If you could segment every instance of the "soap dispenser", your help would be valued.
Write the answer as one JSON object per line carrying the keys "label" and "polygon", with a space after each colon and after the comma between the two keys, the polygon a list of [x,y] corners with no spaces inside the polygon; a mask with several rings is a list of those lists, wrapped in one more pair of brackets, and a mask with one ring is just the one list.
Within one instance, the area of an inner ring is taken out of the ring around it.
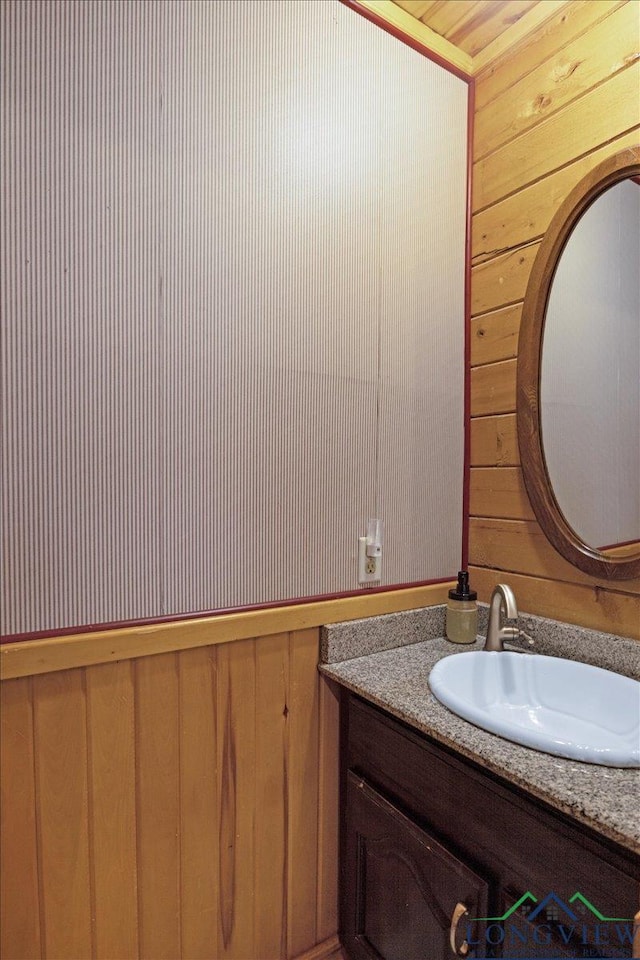
{"label": "soap dispenser", "polygon": [[449,591],[446,613],[446,636],[451,642],[465,644],[473,643],[476,639],[478,623],[477,593],[469,589],[469,575],[467,571],[459,571],[457,584],[456,588]]}

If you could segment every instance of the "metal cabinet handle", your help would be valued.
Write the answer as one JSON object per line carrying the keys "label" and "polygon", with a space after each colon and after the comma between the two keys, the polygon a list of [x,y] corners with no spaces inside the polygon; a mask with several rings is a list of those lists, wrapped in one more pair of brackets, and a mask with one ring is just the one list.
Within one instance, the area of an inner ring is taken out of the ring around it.
{"label": "metal cabinet handle", "polygon": [[469,945],[465,939],[458,948],[456,945],[456,938],[458,925],[462,917],[468,915],[468,910],[464,904],[458,902],[455,907],[452,914],[450,926],[450,933],[449,940],[452,953],[457,956],[465,957],[469,951]]}

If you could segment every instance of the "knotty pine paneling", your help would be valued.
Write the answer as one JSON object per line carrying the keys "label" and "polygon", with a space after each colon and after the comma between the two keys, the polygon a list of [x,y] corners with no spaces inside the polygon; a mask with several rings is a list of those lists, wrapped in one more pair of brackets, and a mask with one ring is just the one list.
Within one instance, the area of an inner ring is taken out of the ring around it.
{"label": "knotty pine paneling", "polygon": [[472,239],[471,410],[471,489],[470,558],[472,577],[482,599],[486,600],[497,581],[513,585],[521,609],[640,639],[640,582],[628,581],[611,585],[582,574],[556,553],[536,525],[520,478],[514,391],[521,308],[535,254],[554,213],[579,180],[605,158],[638,140],[640,127],[638,43],[640,12],[637,4],[576,2],[569,4],[525,40],[491,64],[476,80],[476,115]]}
{"label": "knotty pine paneling", "polygon": [[288,862],[287,869],[291,882],[289,891],[291,908],[288,912],[288,941],[294,956],[309,948],[316,940],[316,905],[318,893],[318,871],[309,872],[307,864],[317,859],[318,841],[318,824],[316,816],[310,816],[307,804],[307,794],[317,795],[319,782],[318,684],[314,674],[317,658],[317,641],[316,630],[298,631],[297,642],[290,648],[290,705],[292,713],[290,724],[290,753],[288,765],[288,776],[290,787],[288,794],[291,845],[287,848]]}
{"label": "knotty pine paneling", "polygon": [[522,309],[522,304],[518,303],[487,315],[473,318],[471,322],[471,362],[473,366],[515,358],[517,354],[518,335]]}
{"label": "knotty pine paneling", "polygon": [[473,368],[471,372],[471,410],[472,416],[479,416],[516,411],[516,360],[512,359]]}
{"label": "knotty pine paneling", "polygon": [[629,0],[600,0],[596,3],[591,0],[573,0],[548,19],[533,33],[529,33],[516,45],[491,62],[479,75],[481,82],[476,90],[475,103],[478,112],[503,92],[513,86],[537,64],[544,63],[585,32],[624,4]]}
{"label": "knotty pine paneling", "polygon": [[640,64],[636,63],[580,96],[563,109],[548,117],[493,153],[474,163],[474,210],[479,210],[518,190],[523,186],[547,175],[581,155],[595,150],[612,137],[626,132],[638,125],[638,101],[637,94],[640,81]]}
{"label": "knotty pine paneling", "polygon": [[256,795],[255,799],[256,835],[264,838],[255,855],[255,927],[260,933],[260,941],[265,960],[280,957],[286,948],[287,886],[287,865],[288,804],[283,784],[289,782],[288,763],[289,722],[283,705],[288,703],[288,692],[290,688],[290,635],[284,633],[258,640],[260,656],[256,656],[256,754],[264,759],[256,771]]}
{"label": "knotty pine paneling", "polygon": [[494,99],[489,108],[478,111],[474,133],[474,156],[478,159],[485,156],[534,126],[542,119],[557,112],[591,86],[625,69],[637,54],[637,29],[638,13],[636,4],[626,3],[591,29],[588,38],[580,37],[564,47]]}
{"label": "knotty pine paneling", "polygon": [[220,866],[219,895],[220,923],[218,929],[218,956],[228,958],[239,958],[253,955],[256,950],[253,869],[256,856],[254,829],[256,806],[256,772],[254,766],[241,761],[241,753],[256,760],[255,640],[240,644],[228,645],[218,651],[219,686],[218,690],[217,717],[221,735],[218,739],[217,759],[220,771],[219,786],[219,831],[220,839],[219,862]]}
{"label": "knotty pine paneling", "polygon": [[471,306],[472,317],[497,309],[503,305],[522,300],[525,294],[530,273],[540,244],[530,244],[508,252],[474,267]]}
{"label": "knotty pine paneling", "polygon": [[637,597],[616,590],[606,590],[592,584],[579,584],[557,581],[549,577],[537,577],[508,572],[493,568],[470,565],[470,577],[480,596],[489,596],[495,583],[508,582],[514,590],[520,609],[534,612],[540,616],[557,619],[593,629],[616,634],[621,634],[640,640]]}
{"label": "knotty pine paneling", "polygon": [[472,261],[474,265],[490,259],[511,249],[540,239],[548,227],[553,216],[571,189],[598,163],[610,157],[625,147],[637,144],[640,135],[636,125],[632,131],[606,144],[597,150],[502,200],[474,216],[472,226]]}
{"label": "knotty pine paneling", "polygon": [[216,692],[217,688],[217,658],[210,646],[186,651],[178,655],[180,719],[180,846],[181,868],[181,935],[182,955],[196,959],[209,957],[211,944],[217,942],[216,905],[219,899],[220,874],[210,867],[219,860],[218,801],[217,787],[218,769],[216,752],[211,746],[217,742]]}
{"label": "knotty pine paneling", "polygon": [[470,505],[469,509],[471,517],[496,517],[520,520],[535,520],[525,489],[521,469],[517,467],[472,467],[470,475]]}
{"label": "knotty pine paneling", "polygon": [[472,417],[470,427],[470,458],[471,466],[496,466],[501,467],[518,465],[520,461],[516,427],[516,414],[511,414],[494,416]]}
{"label": "knotty pine paneling", "polygon": [[[508,556],[510,570],[539,577],[548,576],[555,580],[564,582],[593,583],[599,588],[610,586],[606,581],[595,579],[576,569],[558,553],[552,547],[535,520],[525,520],[484,517],[470,517],[470,549],[476,562],[484,566],[500,569]],[[615,589],[635,594],[640,593],[640,581],[616,581]],[[634,633],[638,630],[639,623],[634,626]],[[499,490],[497,496],[504,497]]]}
{"label": "knotty pine paneling", "polygon": [[3,681],[2,694],[2,957],[66,960],[145,958],[218,958],[286,960],[334,938],[337,928],[338,715],[335,694],[317,672],[319,631],[315,628]]}

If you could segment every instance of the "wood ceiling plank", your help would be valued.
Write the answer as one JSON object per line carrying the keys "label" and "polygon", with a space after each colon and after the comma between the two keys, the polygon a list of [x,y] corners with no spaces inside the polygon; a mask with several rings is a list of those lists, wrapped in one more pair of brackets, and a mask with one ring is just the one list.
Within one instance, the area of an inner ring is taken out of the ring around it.
{"label": "wood ceiling plank", "polygon": [[421,19],[432,8],[438,4],[439,0],[394,0],[397,6],[398,6],[417,19]]}
{"label": "wood ceiling plank", "polygon": [[462,23],[467,22],[475,16],[481,8],[485,8],[488,4],[488,0],[449,0],[445,3],[423,16],[422,21],[439,34],[449,39],[452,31]]}
{"label": "wood ceiling plank", "polygon": [[494,41],[516,23],[528,12],[537,5],[537,0],[496,0],[489,9],[482,10],[467,24],[452,32],[449,37],[452,42],[473,57]]}
{"label": "wood ceiling plank", "polygon": [[[521,49],[527,42],[529,37],[552,18],[556,17],[554,23],[558,26],[563,24],[564,13],[568,10],[572,10],[572,5],[578,0],[545,0],[534,6],[516,22],[475,55],[473,59],[473,70],[475,76],[487,69],[489,65],[509,51],[515,51],[519,57]],[[544,35],[553,38],[553,29],[549,28]],[[600,5],[593,4],[591,0],[587,0],[588,6],[594,9]],[[609,0],[599,0],[604,4]],[[538,58],[535,62],[541,62]]]}
{"label": "wood ceiling plank", "polygon": [[[590,0],[360,0],[361,6],[372,11],[409,37],[416,39],[455,66],[474,76],[489,70],[491,64],[512,49],[522,48],[529,36],[558,15],[557,23],[562,27],[565,13],[586,4],[598,19],[606,15],[608,7],[618,6],[623,0],[598,0],[597,4]],[[416,35],[416,21],[437,37],[448,40],[451,46],[443,49],[424,35]]]}
{"label": "wood ceiling plank", "polygon": [[472,69],[472,58],[454,45],[421,22],[413,17],[391,0],[359,0],[359,6],[378,17],[408,37],[420,43],[426,48],[466,74],[471,75]]}

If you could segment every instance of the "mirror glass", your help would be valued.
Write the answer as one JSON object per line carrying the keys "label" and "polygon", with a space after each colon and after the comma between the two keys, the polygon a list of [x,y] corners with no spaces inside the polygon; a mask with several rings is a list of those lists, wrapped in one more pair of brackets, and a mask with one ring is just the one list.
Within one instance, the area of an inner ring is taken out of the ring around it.
{"label": "mirror glass", "polygon": [[544,326],[540,373],[540,419],[544,457],[555,499],[568,524],[585,544],[610,557],[640,555],[640,181],[634,177],[615,183],[596,198],[576,224],[559,259],[550,290]]}

